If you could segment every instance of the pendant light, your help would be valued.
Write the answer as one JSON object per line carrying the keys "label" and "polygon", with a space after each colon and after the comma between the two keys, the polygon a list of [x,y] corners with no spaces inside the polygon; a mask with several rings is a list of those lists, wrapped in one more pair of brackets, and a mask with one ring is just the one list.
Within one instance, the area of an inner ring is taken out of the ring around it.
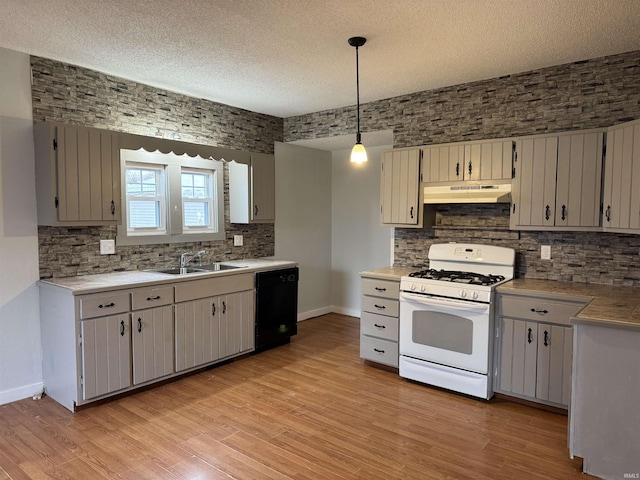
{"label": "pendant light", "polygon": [[359,71],[358,52],[358,48],[364,45],[367,39],[363,37],[352,37],[348,39],[348,43],[352,46],[356,48],[356,75],[357,97],[357,127],[356,142],[352,150],[350,159],[352,163],[361,164],[367,162],[367,154],[365,148],[361,142],[360,119],[359,87]]}

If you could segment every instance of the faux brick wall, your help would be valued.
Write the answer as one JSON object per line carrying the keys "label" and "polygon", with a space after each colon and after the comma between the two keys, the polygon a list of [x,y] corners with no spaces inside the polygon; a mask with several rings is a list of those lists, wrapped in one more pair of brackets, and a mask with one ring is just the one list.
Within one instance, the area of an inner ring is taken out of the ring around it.
{"label": "faux brick wall", "polygon": [[[400,147],[535,134],[603,127],[640,118],[640,50],[627,53],[433,90],[367,103],[362,106],[361,121],[363,131],[392,130],[394,134],[394,147]],[[493,244],[515,248],[517,252],[517,276],[521,277],[640,286],[640,236],[600,233],[537,232],[509,232],[509,208],[502,205],[438,205],[436,229],[395,229],[395,264],[407,266],[422,266],[428,264],[427,253],[430,244],[451,241]],[[355,133],[356,112],[354,106],[284,119],[284,141],[290,141]],[[538,258],[542,244],[552,245],[552,261],[542,261]]]}
{"label": "faux brick wall", "polygon": [[[273,154],[275,141],[282,141],[283,119],[252,112],[147,86],[91,70],[39,57],[32,57],[33,81],[32,90],[34,122],[57,121],[124,132],[261,153]],[[225,167],[225,241],[149,246],[117,246],[117,255],[99,256],[99,239],[115,238],[115,227],[63,228],[39,226],[40,278],[47,278],[110,272],[116,270],[133,270],[168,266],[175,263],[181,252],[206,249],[208,262],[274,255],[274,225],[237,225],[229,223],[228,196],[228,171]],[[244,247],[233,247],[233,234],[244,234]]]}

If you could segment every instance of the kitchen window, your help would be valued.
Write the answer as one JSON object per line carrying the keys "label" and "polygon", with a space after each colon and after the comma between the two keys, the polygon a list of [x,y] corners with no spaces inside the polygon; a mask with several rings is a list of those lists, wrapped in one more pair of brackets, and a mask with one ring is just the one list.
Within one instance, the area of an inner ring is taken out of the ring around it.
{"label": "kitchen window", "polygon": [[223,228],[223,165],[221,161],[156,152],[150,153],[141,149],[136,151],[128,150],[121,150],[121,167],[124,172],[122,189],[124,196],[122,203],[124,224],[118,227],[117,243],[123,245],[152,244],[220,240],[225,238]]}

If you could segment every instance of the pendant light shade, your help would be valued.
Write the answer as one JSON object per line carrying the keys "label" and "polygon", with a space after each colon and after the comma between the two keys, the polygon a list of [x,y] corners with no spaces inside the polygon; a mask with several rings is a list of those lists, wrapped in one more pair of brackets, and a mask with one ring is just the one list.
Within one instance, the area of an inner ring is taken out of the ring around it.
{"label": "pendant light shade", "polygon": [[351,163],[361,164],[367,162],[367,155],[365,147],[361,142],[360,119],[359,88],[359,69],[358,48],[364,45],[367,39],[363,37],[352,37],[347,41],[350,45],[356,48],[356,78],[357,100],[357,127],[356,142],[351,153]]}

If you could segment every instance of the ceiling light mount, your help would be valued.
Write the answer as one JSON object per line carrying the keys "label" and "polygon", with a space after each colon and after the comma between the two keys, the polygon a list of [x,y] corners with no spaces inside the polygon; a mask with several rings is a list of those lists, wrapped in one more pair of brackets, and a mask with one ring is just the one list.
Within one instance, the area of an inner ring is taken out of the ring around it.
{"label": "ceiling light mount", "polygon": [[362,37],[352,37],[348,39],[349,45],[356,48],[356,76],[357,98],[357,127],[356,142],[351,153],[351,163],[361,164],[367,162],[367,155],[365,147],[361,144],[360,117],[359,84],[359,67],[358,48],[362,46],[366,43],[366,38]]}

